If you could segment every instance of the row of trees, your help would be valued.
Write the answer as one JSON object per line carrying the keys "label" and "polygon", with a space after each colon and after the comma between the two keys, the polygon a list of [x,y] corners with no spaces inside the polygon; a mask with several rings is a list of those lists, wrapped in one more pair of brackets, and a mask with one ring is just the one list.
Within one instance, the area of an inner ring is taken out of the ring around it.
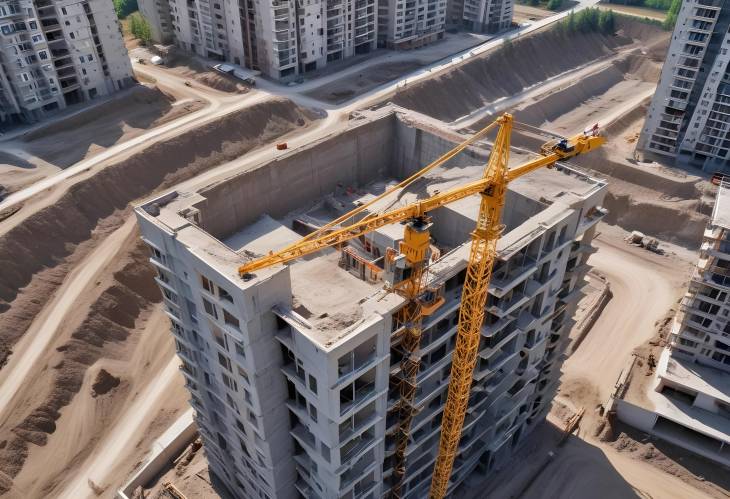
{"label": "row of trees", "polygon": [[649,8],[657,10],[665,11],[665,12],[669,10],[674,0],[612,0],[608,3],[613,3],[617,4]]}
{"label": "row of trees", "polygon": [[152,40],[152,35],[150,26],[147,20],[138,12],[134,12],[127,17],[130,33],[136,38],[140,40],[145,45],[149,45]]}
{"label": "row of trees", "polygon": [[674,28],[680,8],[681,8],[682,0],[673,0],[663,24],[664,29],[668,30],[672,30]]}
{"label": "row of trees", "polygon": [[587,8],[577,13],[571,12],[566,19],[559,23],[556,29],[560,32],[567,35],[577,33],[599,32],[605,34],[613,34],[615,31],[615,13],[611,10],[603,10],[596,8]]}

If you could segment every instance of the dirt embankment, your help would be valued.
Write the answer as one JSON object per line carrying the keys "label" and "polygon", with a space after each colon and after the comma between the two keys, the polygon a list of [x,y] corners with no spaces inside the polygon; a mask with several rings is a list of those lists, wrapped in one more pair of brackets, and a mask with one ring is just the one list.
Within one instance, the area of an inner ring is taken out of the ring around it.
{"label": "dirt embankment", "polygon": [[[61,409],[68,405],[81,388],[87,369],[102,357],[114,358],[117,346],[123,343],[149,310],[152,304],[160,301],[161,297],[158,289],[153,280],[155,273],[147,261],[148,257],[147,250],[142,242],[138,241],[131,252],[119,262],[110,285],[91,306],[85,319],[73,332],[69,341],[58,347],[52,366],[54,373],[49,393],[43,403],[31,409],[23,421],[11,428],[4,428],[0,433],[0,495],[8,491],[13,478],[20,472],[28,455],[30,445],[45,446],[49,435],[55,432]],[[100,377],[94,385],[97,396],[103,395],[119,385],[120,380],[101,370]]]}
{"label": "dirt embankment", "polygon": [[138,85],[121,96],[75,114],[67,118],[33,130],[22,136],[24,149],[46,162],[61,168],[70,166],[102,149],[107,148],[123,140],[128,140],[137,136],[145,130],[162,125],[179,117],[202,108],[205,103],[197,100],[175,105],[175,97],[156,88]]}
{"label": "dirt embankment", "polygon": [[[590,120],[620,106],[626,101],[653,88],[658,80],[661,69],[662,61],[656,61],[640,53],[638,49],[635,53],[627,54],[604,69],[583,78],[571,85],[554,92],[535,102],[512,111],[516,120],[559,133],[572,133],[592,124]],[[485,125],[493,118],[490,117],[470,127],[476,130]]]}
{"label": "dirt embankment", "polygon": [[[604,131],[609,140],[601,149],[572,159],[570,163],[608,181],[608,190],[603,205],[609,212],[604,221],[611,225],[617,225],[628,231],[638,230],[649,236],[690,248],[695,248],[699,246],[708,217],[711,213],[712,185],[703,178],[675,168],[665,168],[654,165],[643,165],[633,160],[629,151],[624,157],[621,150],[628,136],[633,136],[642,125],[645,111],[644,106],[626,116],[626,121],[614,123],[610,131]],[[537,151],[544,140],[536,137],[527,137],[519,132],[513,132],[513,142],[515,146]]]}
{"label": "dirt embankment", "polygon": [[397,104],[446,121],[452,121],[496,100],[516,94],[526,88],[560,74],[614,53],[616,49],[630,44],[636,39],[649,39],[660,34],[660,29],[629,20],[621,20],[617,36],[608,36],[597,33],[582,33],[564,36],[554,31],[544,31],[514,41],[511,46],[494,51],[465,63],[454,70],[423,81],[398,92],[392,100]]}
{"label": "dirt embankment", "polygon": [[121,224],[129,203],[158,189],[168,187],[241,155],[255,147],[273,140],[311,121],[314,115],[283,98],[265,102],[225,116],[213,122],[169,140],[154,145],[75,184],[55,203],[21,221],[0,238],[0,308],[0,367],[4,363],[13,345],[24,333],[43,305],[42,297],[49,296],[60,284],[72,264],[80,258],[93,246],[92,237],[101,237]]}

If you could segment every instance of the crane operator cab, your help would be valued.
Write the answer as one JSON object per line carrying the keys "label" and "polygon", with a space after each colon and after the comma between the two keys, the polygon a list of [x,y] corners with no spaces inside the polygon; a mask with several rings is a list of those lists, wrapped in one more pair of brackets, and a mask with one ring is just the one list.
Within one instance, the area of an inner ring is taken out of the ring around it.
{"label": "crane operator cab", "polygon": [[573,137],[567,138],[561,138],[547,142],[542,146],[541,150],[542,154],[548,156],[553,154],[558,156],[558,160],[570,158],[597,148],[605,142],[605,137],[601,136],[598,124],[594,126]]}

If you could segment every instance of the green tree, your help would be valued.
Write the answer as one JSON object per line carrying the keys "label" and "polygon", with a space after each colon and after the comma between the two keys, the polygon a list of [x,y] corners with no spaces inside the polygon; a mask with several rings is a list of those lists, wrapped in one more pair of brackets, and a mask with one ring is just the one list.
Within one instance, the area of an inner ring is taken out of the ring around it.
{"label": "green tree", "polygon": [[138,10],[138,5],[137,0],[113,0],[114,9],[117,15],[121,20],[125,18],[134,12]]}
{"label": "green tree", "polygon": [[681,5],[682,0],[673,0],[666,17],[662,25],[665,30],[673,30]]}
{"label": "green tree", "polygon": [[547,6],[546,4],[547,9],[554,11],[558,11],[562,8],[563,4],[563,0],[548,0]]}
{"label": "green tree", "polygon": [[129,21],[129,27],[131,34],[145,45],[149,45],[152,41],[151,29],[147,20],[139,12],[135,12],[128,17]]}
{"label": "green tree", "polygon": [[606,34],[610,34],[614,33],[615,29],[615,16],[612,10],[606,11],[601,11],[598,19],[598,28],[600,32]]}

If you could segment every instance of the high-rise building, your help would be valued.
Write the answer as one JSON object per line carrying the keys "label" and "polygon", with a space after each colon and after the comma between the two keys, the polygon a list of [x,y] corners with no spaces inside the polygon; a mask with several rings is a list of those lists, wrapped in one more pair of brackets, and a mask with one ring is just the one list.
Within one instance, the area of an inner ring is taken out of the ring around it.
{"label": "high-rise building", "polygon": [[463,4],[462,23],[466,29],[479,32],[490,33],[496,33],[510,28],[512,23],[513,14],[514,0],[458,0],[457,4]]}
{"label": "high-rise building", "polygon": [[410,49],[419,47],[437,40],[443,38],[445,31],[447,0],[378,0],[378,46],[396,49]]}
{"label": "high-rise building", "polygon": [[642,363],[636,356],[631,367],[619,381],[614,397],[616,414],[622,421],[652,435],[726,466],[730,466],[730,333],[730,185],[724,181],[719,189],[711,218],[706,226],[697,264],[679,308],[672,322],[667,346],[655,349]]}
{"label": "high-rise building", "polygon": [[0,2],[0,121],[16,120],[33,121],[41,118],[47,112],[113,92],[133,83],[133,72],[123,40],[120,26],[111,0],[19,0]]}
{"label": "high-rise building", "polygon": [[[196,192],[170,192],[135,209],[143,239],[150,247],[186,383],[211,470],[239,497],[284,498],[381,498],[393,485],[404,323],[398,320],[405,300],[388,288],[408,273],[398,249],[404,227],[386,226],[344,246],[241,277],[237,267],[250,258],[286,246],[308,231],[371,199],[395,178],[404,178],[454,145],[419,125],[382,108],[377,119],[357,119],[338,135]],[[502,220],[506,227],[498,248],[469,405],[449,490],[451,494],[472,475],[487,476],[504,465],[518,444],[544,418],[556,390],[565,347],[593,248],[592,239],[605,210],[600,207],[607,184],[562,164],[558,169],[538,171],[511,183]],[[444,299],[423,321],[414,416],[407,449],[402,497],[420,499],[427,496],[436,455],[456,336],[461,291],[480,199],[467,198],[429,213],[433,219],[428,285],[431,296]],[[459,156],[398,198],[402,203],[445,190],[482,175],[484,155],[472,153]]]}
{"label": "high-rise building", "polygon": [[324,67],[328,62],[340,60],[375,49],[377,40],[377,16],[375,0],[309,0],[297,2],[293,0],[274,0],[235,2],[228,0],[140,0],[140,9],[154,27],[153,31],[158,41],[172,41],[181,48],[204,57],[229,62],[261,71],[272,78],[287,80],[303,73]]}
{"label": "high-rise building", "polygon": [[730,157],[730,71],[728,64],[730,60],[730,4],[725,5],[723,0],[689,0],[682,3],[657,89],[652,99],[646,120],[637,143],[637,151],[650,159],[654,157],[674,158],[678,161],[711,171],[726,168]]}

